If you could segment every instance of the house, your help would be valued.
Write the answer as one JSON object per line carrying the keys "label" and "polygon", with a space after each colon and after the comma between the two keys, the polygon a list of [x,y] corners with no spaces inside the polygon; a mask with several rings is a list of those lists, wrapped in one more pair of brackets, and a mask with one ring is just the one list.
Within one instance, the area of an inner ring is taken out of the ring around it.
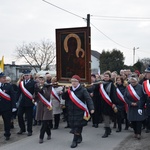
{"label": "house", "polygon": [[92,74],[96,74],[99,73],[100,75],[100,62],[99,64],[100,58],[100,53],[96,51],[92,50],[91,51],[91,62],[92,60],[91,65],[91,72]]}

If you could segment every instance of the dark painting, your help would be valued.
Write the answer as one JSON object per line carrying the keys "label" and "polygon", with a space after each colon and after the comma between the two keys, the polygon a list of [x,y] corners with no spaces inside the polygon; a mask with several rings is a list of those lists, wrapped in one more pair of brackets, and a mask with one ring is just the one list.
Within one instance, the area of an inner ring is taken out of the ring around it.
{"label": "dark painting", "polygon": [[87,28],[78,28],[60,29],[56,29],[56,50],[57,70],[57,77],[59,82],[69,82],[69,80],[72,76],[76,74],[80,76],[83,82],[90,82],[90,65],[91,59],[90,40],[90,28],[86,27]]}

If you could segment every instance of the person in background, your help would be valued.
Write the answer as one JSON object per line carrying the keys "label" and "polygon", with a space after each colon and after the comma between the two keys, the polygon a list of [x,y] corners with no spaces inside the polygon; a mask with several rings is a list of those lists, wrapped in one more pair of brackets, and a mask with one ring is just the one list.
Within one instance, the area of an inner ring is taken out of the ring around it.
{"label": "person in background", "polygon": [[48,73],[45,74],[46,78],[46,83],[49,84],[51,83],[51,78],[52,78],[50,74]]}
{"label": "person in background", "polygon": [[57,83],[57,79],[56,77],[52,77],[51,82],[53,86],[52,88],[51,97],[52,104],[53,108],[54,122],[54,128],[52,129],[58,129],[60,120],[60,115],[62,112],[61,103],[61,99],[60,95],[62,94],[63,87],[61,86],[54,85]]}
{"label": "person in background", "polygon": [[71,146],[71,148],[73,148],[77,147],[78,144],[82,142],[82,131],[84,126],[86,126],[88,121],[90,117],[89,110],[92,115],[94,112],[94,106],[91,98],[89,94],[86,89],[80,84],[81,78],[77,75],[73,75],[71,79],[71,86],[67,91],[62,94],[62,98],[67,101],[68,105],[68,116],[69,124],[72,130],[72,132],[74,135],[73,140]]}
{"label": "person in background", "polygon": [[134,132],[134,137],[138,139],[141,139],[141,134],[142,122],[146,117],[145,113],[144,108],[142,108],[143,112],[141,115],[138,113],[138,109],[140,105],[140,101],[143,101],[144,97],[144,95],[142,87],[138,82],[138,77],[134,75],[129,78],[129,80],[130,84],[127,87],[124,94],[124,98],[128,105],[128,109],[127,114],[128,120],[131,121]]}
{"label": "person in background", "polygon": [[[17,92],[18,94],[18,86],[15,84],[11,83],[11,78],[8,76],[6,76],[6,83],[10,83],[12,86],[16,96]],[[17,111],[13,112],[12,112],[11,125],[11,129],[15,128],[14,127],[14,119],[16,118],[17,112]],[[16,104],[17,102],[15,98]]]}
{"label": "person in background", "polygon": [[[122,128],[122,122],[125,117],[126,115],[127,117],[126,113],[128,108],[126,101],[124,99],[124,95],[123,97],[126,87],[125,85],[124,87],[124,81],[122,77],[121,76],[117,76],[116,79],[116,83],[115,83],[117,95],[118,100],[118,104],[116,106],[118,110],[118,112],[116,114],[118,127],[116,131],[117,132],[121,132]],[[125,123],[125,128],[128,128],[128,121],[126,118]]]}
{"label": "person in background", "polygon": [[16,107],[16,98],[15,93],[11,84],[10,83],[6,83],[6,77],[4,73],[2,71],[0,74],[0,115],[2,115],[2,117],[4,124],[4,132],[5,140],[9,140],[10,138],[11,132],[10,134],[11,122],[12,112],[15,112],[17,110]]}
{"label": "person in background", "polygon": [[[39,83],[40,84],[36,85],[35,92],[35,96],[34,98],[37,104],[36,118],[37,120],[41,120],[42,121],[41,130],[40,128],[39,142],[40,144],[44,142],[43,141],[45,133],[47,133],[47,140],[50,140],[51,138],[51,128],[52,124],[51,126],[52,120],[52,104],[50,99],[52,87],[51,85],[45,84],[45,77],[41,75],[40,77],[39,75]],[[40,104],[40,109],[38,109],[39,107]]]}
{"label": "person in background", "polygon": [[140,82],[142,85],[144,93],[144,97],[145,95],[144,100],[143,98],[141,102],[140,100],[141,103],[138,112],[139,110],[139,114],[142,114],[142,110],[145,105],[146,105],[146,116],[147,114],[146,123],[146,133],[149,133],[150,131],[150,92],[149,88],[150,84],[150,64],[145,70],[145,76],[142,81],[143,82]]}

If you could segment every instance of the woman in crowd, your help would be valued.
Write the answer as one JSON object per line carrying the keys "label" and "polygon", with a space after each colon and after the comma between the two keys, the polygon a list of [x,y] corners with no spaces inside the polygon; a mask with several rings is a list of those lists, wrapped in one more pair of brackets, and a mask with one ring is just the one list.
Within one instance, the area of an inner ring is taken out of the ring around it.
{"label": "woman in crowd", "polygon": [[40,130],[39,143],[43,143],[44,135],[46,131],[47,134],[47,140],[50,140],[51,138],[51,131],[52,115],[52,107],[51,103],[50,98],[52,87],[51,85],[47,85],[43,83],[45,83],[45,79],[44,76],[40,76],[39,79],[39,83],[36,88],[35,96],[35,100],[36,99],[38,104],[37,105],[36,118],[37,120],[41,120],[42,121],[42,125]]}
{"label": "woman in crowd", "polygon": [[125,101],[126,101],[128,105],[128,109],[127,116],[129,121],[131,121],[134,132],[134,137],[138,139],[141,139],[141,132],[142,122],[146,117],[144,109],[143,108],[143,112],[142,115],[138,114],[138,110],[140,103],[140,102],[144,97],[144,95],[142,87],[138,82],[138,78],[134,75],[135,76],[131,76],[129,79],[130,84],[127,87],[124,94]]}
{"label": "woman in crowd", "polygon": [[82,134],[83,126],[86,126],[87,124],[87,122],[90,116],[89,115],[89,111],[87,110],[90,110],[90,113],[93,114],[94,112],[94,106],[91,98],[89,94],[86,89],[82,86],[81,87],[80,80],[81,80],[79,76],[78,75],[74,75],[71,79],[71,84],[72,84],[70,88],[64,93],[63,92],[62,98],[65,99],[68,104],[68,117],[69,125],[71,128],[74,135],[73,142],[72,140],[71,148],[73,148],[77,147],[78,144],[82,142]]}
{"label": "woman in crowd", "polygon": [[52,129],[58,129],[60,120],[60,115],[62,112],[61,103],[61,99],[60,94],[62,94],[63,87],[62,86],[58,86],[56,85],[55,87],[55,85],[57,81],[56,77],[52,77],[51,82],[53,85],[51,95],[51,99],[53,108],[54,122],[54,128]]}
{"label": "woman in crowd", "polygon": [[[128,108],[126,101],[124,99],[124,95],[123,97],[126,87],[125,85],[124,87],[124,81],[122,77],[121,76],[117,76],[116,79],[116,83],[115,83],[117,95],[118,100],[118,104],[116,105],[118,110],[117,114],[116,112],[117,119],[118,129],[117,128],[116,132],[121,132],[122,128],[122,122],[126,115],[125,115],[127,111],[127,106]],[[125,122],[126,126],[125,128],[128,128],[128,121],[126,118]]]}

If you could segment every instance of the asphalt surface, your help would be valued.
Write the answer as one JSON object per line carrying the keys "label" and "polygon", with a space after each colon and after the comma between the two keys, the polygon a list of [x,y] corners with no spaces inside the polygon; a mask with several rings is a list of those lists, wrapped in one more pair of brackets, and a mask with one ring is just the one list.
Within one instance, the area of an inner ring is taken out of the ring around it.
{"label": "asphalt surface", "polygon": [[[16,134],[19,129],[17,122],[16,120],[15,122],[15,128],[11,130],[12,135],[9,141],[5,141],[5,139],[3,136],[3,131],[2,122],[0,122],[0,150],[30,150],[34,149],[39,150],[43,149],[46,150],[71,150],[70,146],[72,141],[73,135],[69,133],[70,129],[65,129],[64,127],[66,126],[66,122],[61,122],[60,125],[59,129],[55,130],[52,130],[52,138],[51,140],[47,140],[45,135],[44,143],[40,144],[38,143],[39,139],[39,136],[40,126],[34,126],[33,129],[33,135],[29,137],[28,137],[26,132],[22,135],[18,135]],[[76,150],[125,150],[123,146],[129,146],[131,145],[125,144],[132,140],[132,136],[133,132],[131,128],[129,131],[122,130],[122,132],[118,133],[116,133],[116,129],[112,129],[112,134],[107,138],[101,138],[104,132],[103,124],[100,124],[98,129],[93,127],[90,121],[87,126],[83,128],[83,142],[77,146]],[[137,142],[139,142],[140,141],[133,139]],[[136,149],[139,150],[141,149]]]}

